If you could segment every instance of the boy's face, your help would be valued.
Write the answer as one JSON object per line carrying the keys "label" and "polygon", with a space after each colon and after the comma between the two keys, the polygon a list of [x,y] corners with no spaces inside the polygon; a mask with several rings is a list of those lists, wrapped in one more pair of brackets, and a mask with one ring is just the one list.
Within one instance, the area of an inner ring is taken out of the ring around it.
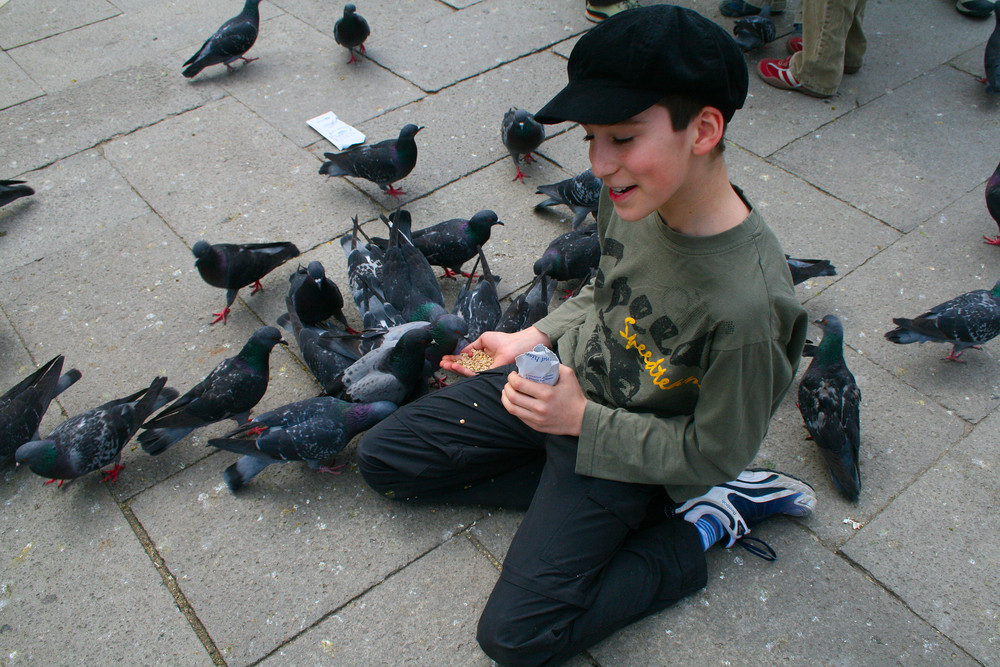
{"label": "boy's face", "polygon": [[589,144],[589,156],[595,176],[601,178],[608,187],[611,200],[619,217],[626,221],[636,221],[659,210],[666,220],[669,204],[684,184],[687,177],[692,145],[697,132],[694,119],[685,130],[675,131],[672,126],[669,112],[664,106],[656,104],[626,121],[611,125],[583,125]]}

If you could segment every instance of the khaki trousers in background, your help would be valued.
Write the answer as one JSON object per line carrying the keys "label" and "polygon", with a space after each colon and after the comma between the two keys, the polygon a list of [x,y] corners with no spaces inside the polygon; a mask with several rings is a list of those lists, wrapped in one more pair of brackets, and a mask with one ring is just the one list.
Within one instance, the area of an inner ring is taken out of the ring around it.
{"label": "khaki trousers in background", "polygon": [[845,70],[855,71],[861,67],[867,44],[862,28],[862,23],[866,0],[803,0],[802,9],[803,39],[803,51],[793,55],[790,62],[791,73],[807,90],[823,95],[831,95],[837,92]]}

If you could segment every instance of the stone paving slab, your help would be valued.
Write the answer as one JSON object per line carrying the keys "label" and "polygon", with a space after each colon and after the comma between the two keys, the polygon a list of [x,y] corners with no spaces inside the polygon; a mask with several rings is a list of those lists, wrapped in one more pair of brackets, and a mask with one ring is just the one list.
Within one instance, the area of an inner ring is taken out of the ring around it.
{"label": "stone paving slab", "polygon": [[159,121],[165,117],[198,107],[221,94],[217,88],[198,89],[178,84],[162,67],[152,64],[144,64],[98,78],[79,88],[59,92],[26,102],[4,112],[0,127],[4,140],[0,146],[0,160],[4,178],[19,175],[95,146],[113,137]]}
{"label": "stone paving slab", "polygon": [[37,193],[0,209],[0,230],[3,234],[0,250],[0,271],[6,271],[34,261],[65,248],[79,244],[96,235],[113,235],[117,225],[148,213],[150,209],[135,193],[129,185],[97,150],[88,150],[59,161],[44,169],[26,174],[22,177]]}
{"label": "stone paving slab", "polygon": [[[856,111],[849,116],[791,144],[773,156],[776,163],[817,186],[902,231],[909,231],[969,191],[969,174],[982,174],[984,181],[996,166],[994,143],[1000,129],[1000,118],[982,107],[986,93],[966,75],[947,66],[942,66]],[[864,158],[859,160],[856,152],[859,145],[868,147]]]}
{"label": "stone paving slab", "polygon": [[266,27],[270,40],[253,53],[261,59],[237,74],[218,76],[217,82],[234,97],[302,148],[322,138],[305,121],[332,110],[346,122],[356,125],[388,111],[414,101],[425,95],[420,89],[366,59],[350,67],[335,65],[346,51],[334,41],[332,34],[323,34],[292,16],[285,15],[267,22]]}
{"label": "stone paving slab", "polygon": [[[844,357],[862,392],[860,466],[862,489],[860,501],[854,503],[845,498],[835,487],[816,444],[809,440],[797,404],[799,382],[811,360],[803,359],[798,376],[771,423],[768,434],[754,462],[757,466],[782,470],[808,482],[815,488],[818,500],[814,514],[807,526],[824,544],[833,549],[838,548],[853,536],[859,528],[876,516],[963,436],[967,425],[963,421],[865,358],[848,349]],[[808,306],[811,321],[827,314],[813,310],[811,301]],[[819,331],[813,326],[809,333],[819,341]],[[844,323],[850,333],[851,321]]]}
{"label": "stone paving slab", "polygon": [[[409,122],[425,128],[416,135],[418,158],[414,171],[396,185],[408,193],[397,202],[382,193],[376,185],[359,179],[340,179],[354,182],[383,206],[392,207],[412,200],[500,159],[510,160],[500,138],[500,130],[503,114],[512,106],[528,109],[539,109],[550,95],[553,81],[564,77],[565,61],[549,53],[539,53],[502,66],[429,97],[358,125],[370,143],[397,137],[400,129]],[[311,148],[319,156],[333,148],[324,139]],[[498,95],[497,90],[512,91],[506,95]],[[348,191],[342,184],[336,191]]]}
{"label": "stone paving slab", "polygon": [[[354,188],[346,188],[334,198],[318,174],[319,162],[229,96],[109,143],[104,150],[109,160],[189,247],[202,237],[212,243],[292,241],[302,252],[349,228],[344,224],[330,231],[331,218],[349,221],[350,213],[371,209],[370,201]],[[176,166],[165,170],[165,164]]]}
{"label": "stone paving slab", "polygon": [[0,47],[7,50],[107,19],[119,15],[121,11],[106,0],[77,0],[72,5],[72,11],[60,0],[10,0],[0,7]]}
{"label": "stone paving slab", "polygon": [[0,52],[0,109],[4,109],[40,96],[45,93],[17,64],[6,52]]}
{"label": "stone paving slab", "polygon": [[414,25],[391,35],[393,48],[371,52],[374,60],[428,92],[435,92],[461,81],[549,46],[583,31],[589,26],[576,0],[551,0],[544,2],[500,0],[484,0],[457,11]]}
{"label": "stone paving slab", "polygon": [[916,390],[968,421],[977,422],[1000,405],[1000,360],[995,341],[986,344],[983,350],[967,350],[963,355],[964,363],[942,361],[952,346],[937,343],[898,345],[885,341],[883,334],[893,328],[892,317],[914,317],[945,301],[973,289],[991,289],[999,277],[995,272],[997,249],[982,242],[984,204],[981,191],[973,191],[945,210],[936,218],[928,221],[844,279],[809,302],[810,313],[820,316],[830,312],[842,317],[847,328],[845,342]]}
{"label": "stone paving slab", "polygon": [[[995,526],[1000,518],[997,502],[1000,492],[997,472],[998,448],[996,435],[1000,426],[1000,418],[995,412],[909,488],[844,547],[844,553],[880,581],[910,608],[964,648],[984,665],[1000,665],[1000,611],[997,607],[1000,584],[995,574],[1000,566],[1000,541],[995,530],[983,530],[983,526]],[[899,530],[915,517],[920,517],[925,521],[923,530]]]}
{"label": "stone paving slab", "polygon": [[871,665],[880,664],[972,665],[977,663],[961,649],[880,586],[819,544],[807,533],[779,520],[761,526],[753,531],[777,551],[779,560],[769,564],[739,549],[712,549],[708,554],[709,583],[705,589],[669,609],[629,626],[590,650],[601,666],[664,664],[817,664]]}
{"label": "stone paving slab", "polygon": [[98,477],[91,475],[61,488],[43,485],[43,480],[25,468],[5,468],[1,474],[0,492],[5,518],[0,527],[0,610],[0,644],[6,664],[170,664],[211,665],[207,653],[174,601],[125,518]]}
{"label": "stone paving slab", "polygon": [[263,661],[261,665],[318,664],[430,664],[444,666],[495,665],[481,650],[475,639],[478,620],[498,575],[496,568],[479,552],[464,534],[452,538],[393,575],[377,587],[339,609],[321,623]]}
{"label": "stone paving slab", "polygon": [[[369,490],[356,470],[337,476],[316,474],[301,464],[274,466],[258,475],[237,496],[229,492],[221,478],[222,469],[236,458],[228,452],[208,459],[134,498],[131,506],[229,665],[247,664],[265,656],[319,620],[454,535],[482,513],[472,509],[423,508],[389,501]],[[241,610],[242,621],[233,623],[233,609]]]}

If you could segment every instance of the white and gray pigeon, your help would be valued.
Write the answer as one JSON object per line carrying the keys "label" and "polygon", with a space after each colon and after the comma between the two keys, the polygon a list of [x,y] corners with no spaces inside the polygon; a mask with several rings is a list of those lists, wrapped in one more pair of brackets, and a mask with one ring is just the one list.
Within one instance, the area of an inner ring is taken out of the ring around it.
{"label": "white and gray pigeon", "polygon": [[267,389],[269,377],[269,355],[276,344],[287,345],[277,328],[268,326],[256,330],[236,356],[225,359],[204,379],[154,417],[146,421],[138,438],[143,450],[152,455],[158,455],[197,428],[230,418],[240,424],[248,420],[250,411],[263,397]]}
{"label": "white and gray pigeon", "polygon": [[367,403],[386,401],[401,405],[414,395],[424,371],[426,350],[434,342],[430,324],[406,331],[392,347],[382,346],[366,354],[345,370],[341,377],[328,388],[326,393],[352,402]]}
{"label": "white and gray pigeon", "polygon": [[989,290],[974,290],[951,299],[912,319],[892,318],[897,328],[885,333],[885,338],[894,343],[901,344],[932,342],[951,343],[953,347],[946,360],[959,361],[963,350],[970,347],[974,348],[995,338],[1000,332],[1000,280]]}
{"label": "white and gray pigeon", "polygon": [[121,450],[151,413],[178,395],[177,391],[165,385],[167,378],[158,376],[148,387],[126,397],[114,400],[63,421],[46,439],[30,441],[19,447],[16,453],[16,462],[28,466],[34,473],[50,479],[46,484],[59,480],[59,487],[66,480],[71,480],[110,464],[115,464],[101,481],[115,482],[122,467],[120,463]]}
{"label": "white and gray pigeon", "polygon": [[62,374],[64,359],[63,355],[58,355],[44,364],[1,396],[0,397],[0,466],[12,461],[17,448],[30,440],[39,438],[38,428],[51,401],[80,378],[82,374],[74,368]]}
{"label": "white and gray pigeon", "polygon": [[[490,270],[484,253],[480,248],[478,261],[467,281],[456,298],[453,308],[453,312],[461,317],[467,324],[467,337],[469,341],[475,341],[483,333],[494,330],[503,312],[500,303],[496,287],[498,280]],[[475,286],[471,285],[478,265],[482,265],[483,275]]]}
{"label": "white and gray pigeon", "polygon": [[235,492],[241,488],[252,478],[269,465],[291,461],[303,461],[320,472],[338,474],[340,466],[332,466],[335,458],[354,436],[370,428],[397,409],[397,404],[385,401],[367,404],[346,402],[330,396],[321,396],[292,403],[262,414],[245,424],[219,438],[209,440],[208,445],[243,455],[240,459],[225,470],[223,476],[228,487]]}
{"label": "white and gray pigeon", "polygon": [[[369,239],[361,229],[356,216],[354,216],[352,233],[341,236],[341,245],[347,259],[348,269],[348,280],[353,299],[357,307],[365,329],[379,328],[384,329],[400,324],[406,321],[398,311],[386,301],[382,283],[382,260],[385,253],[378,247],[369,243]],[[364,244],[358,237],[360,233],[365,239]]]}
{"label": "white and gray pigeon", "polygon": [[855,503],[860,497],[861,485],[859,462],[860,442],[860,407],[862,399],[860,390],[844,359],[843,352],[844,329],[839,317],[828,315],[815,323],[824,331],[822,340],[815,352],[809,367],[803,375],[798,390],[798,406],[808,432],[820,451],[837,489]]}
{"label": "white and gray pigeon", "polygon": [[343,16],[335,24],[333,30],[335,41],[342,46],[348,49],[350,56],[347,65],[361,60],[355,54],[354,49],[357,48],[362,55],[366,54],[364,43],[370,34],[370,28],[368,22],[361,15],[357,13],[355,4],[345,4]]}
{"label": "white and gray pigeon", "polygon": [[230,73],[236,70],[229,64],[238,58],[248,63],[258,59],[245,57],[245,53],[253,46],[257,38],[259,29],[259,14],[258,5],[261,0],[246,0],[241,13],[225,22],[202,46],[195,54],[184,63],[185,69],[182,74],[187,78],[192,78],[207,67],[223,63]]}
{"label": "white and gray pigeon", "polygon": [[520,169],[520,159],[521,155],[526,164],[534,161],[531,153],[537,150],[545,138],[545,130],[543,125],[537,121],[531,113],[522,109],[512,107],[504,115],[501,125],[501,139],[515,163],[516,174],[513,180],[519,180],[523,183],[525,175]]}
{"label": "white and gray pigeon", "polygon": [[363,145],[347,149],[339,153],[328,152],[323,154],[327,160],[319,169],[320,175],[335,176],[354,176],[370,181],[378,185],[387,194],[397,198],[407,193],[391,185],[407,176],[415,168],[418,152],[414,136],[423,128],[413,124],[407,124],[401,129],[397,138],[384,140],[372,145]]}
{"label": "white and gray pigeon", "polygon": [[572,228],[577,229],[589,213],[596,217],[603,181],[595,176],[590,168],[576,176],[556,183],[538,186],[536,193],[548,195],[547,199],[535,205],[536,209],[558,205],[566,205],[573,211]]}

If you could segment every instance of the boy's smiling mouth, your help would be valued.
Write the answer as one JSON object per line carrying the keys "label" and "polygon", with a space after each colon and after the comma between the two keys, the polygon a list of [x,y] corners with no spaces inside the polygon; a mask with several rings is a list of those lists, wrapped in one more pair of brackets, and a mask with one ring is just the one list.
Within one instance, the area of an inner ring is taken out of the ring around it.
{"label": "boy's smiling mouth", "polygon": [[618,199],[624,196],[636,187],[634,184],[629,186],[621,187],[609,187],[609,194],[612,199]]}

